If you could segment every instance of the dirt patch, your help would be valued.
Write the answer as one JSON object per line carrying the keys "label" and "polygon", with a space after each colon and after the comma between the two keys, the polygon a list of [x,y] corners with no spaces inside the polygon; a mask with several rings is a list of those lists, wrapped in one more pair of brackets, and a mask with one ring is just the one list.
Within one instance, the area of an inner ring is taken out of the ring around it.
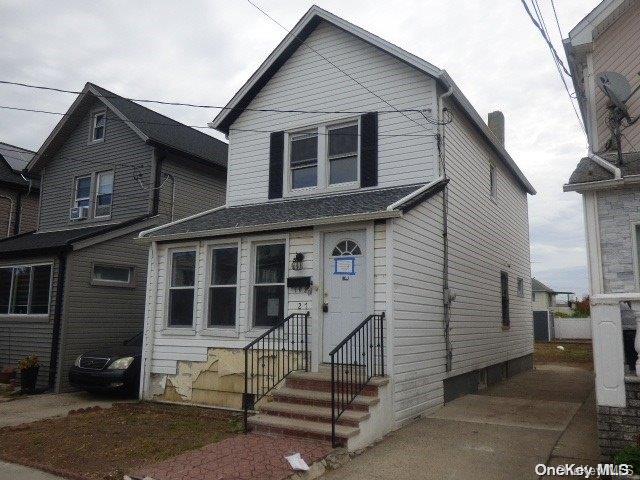
{"label": "dirt patch", "polygon": [[100,480],[121,479],[124,473],[147,464],[158,462],[190,450],[222,440],[239,432],[241,427],[241,417],[236,413],[195,407],[148,403],[118,404],[108,409],[93,409],[77,410],[65,417],[43,420],[14,427],[0,428],[0,459],[26,465],[70,478]]}
{"label": "dirt patch", "polygon": [[593,359],[591,342],[569,342],[555,341],[546,343],[535,343],[534,350],[534,362],[537,364],[560,364],[568,366],[573,366],[589,370],[593,370]]}

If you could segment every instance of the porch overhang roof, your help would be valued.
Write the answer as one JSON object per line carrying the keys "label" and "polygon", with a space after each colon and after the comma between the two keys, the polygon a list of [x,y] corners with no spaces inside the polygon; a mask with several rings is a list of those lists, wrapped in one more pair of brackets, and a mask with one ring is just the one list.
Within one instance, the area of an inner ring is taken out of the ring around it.
{"label": "porch overhang roof", "polygon": [[138,240],[144,242],[179,240],[291,229],[323,225],[401,217],[407,211],[428,198],[443,190],[448,183],[448,179],[440,178],[430,183],[386,188],[380,188],[306,198],[271,201],[258,204],[235,206],[223,206],[174,222],[147,230],[140,233]]}

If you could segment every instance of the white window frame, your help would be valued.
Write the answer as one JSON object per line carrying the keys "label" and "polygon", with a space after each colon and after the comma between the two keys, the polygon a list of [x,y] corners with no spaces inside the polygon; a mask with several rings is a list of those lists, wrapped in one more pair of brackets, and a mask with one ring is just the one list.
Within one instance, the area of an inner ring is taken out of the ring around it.
{"label": "white window frame", "polygon": [[[335,119],[321,123],[291,128],[285,132],[284,153],[283,183],[286,196],[296,196],[356,189],[360,189],[361,159],[361,117],[349,117],[345,118]],[[330,172],[329,173],[330,163],[328,154],[329,130],[357,124],[358,137],[356,176],[356,181],[333,184],[329,184]],[[318,141],[317,185],[314,187],[292,188],[292,176],[290,164],[290,145],[292,136],[314,130],[317,129]]]}
{"label": "white window frame", "polygon": [[[98,143],[103,142],[106,136],[106,118],[107,120],[106,110],[102,110],[94,111],[91,118],[91,126],[89,138],[89,143]],[[98,116],[104,116],[104,124],[102,127],[103,133],[101,138],[95,138],[95,134],[97,126]]]}
{"label": "white window frame", "polygon": [[[197,320],[197,299],[199,250],[198,245],[194,245],[177,248],[172,248],[167,250],[167,269],[165,277],[166,281],[164,323],[164,328],[174,333],[182,332],[190,334],[195,333]],[[170,300],[170,291],[179,289],[192,289],[194,297],[192,323],[190,326],[172,325],[169,324]],[[173,254],[182,252],[195,252],[194,269],[194,285],[182,287],[171,287],[173,263]]]}
{"label": "white window frame", "polygon": [[[203,301],[203,308],[204,312],[203,319],[204,323],[202,333],[218,336],[229,337],[237,337],[239,333],[239,318],[241,290],[241,260],[242,250],[241,239],[235,241],[226,241],[208,242],[206,245],[207,252],[205,282],[205,291]],[[210,325],[209,299],[211,288],[220,287],[232,287],[236,287],[236,311],[235,324],[231,326]],[[236,285],[218,285],[212,287],[211,269],[213,258],[213,251],[219,249],[224,249],[227,248],[237,248],[237,262]]]}
{"label": "white window frame", "polygon": [[[0,319],[14,318],[19,317],[21,320],[30,318],[39,319],[44,319],[48,320],[51,313],[51,298],[53,287],[53,280],[54,274],[52,262],[45,262],[41,263],[18,264],[8,265],[0,265],[0,269],[12,269],[11,276],[11,283],[9,291],[8,307],[9,313],[0,313]],[[27,312],[28,312],[31,307],[33,291],[33,268],[41,266],[50,266],[50,273],[47,306],[48,313],[10,313],[13,297],[13,291],[15,275],[13,269],[18,268],[30,268],[29,288]]]}
{"label": "white window frame", "polygon": [[[99,172],[95,175],[95,185],[93,195],[93,213],[95,219],[107,219],[111,218],[113,209],[113,196],[115,180],[115,170],[107,170]],[[110,207],[109,214],[105,215],[97,215],[98,199],[100,183],[100,179],[106,174],[112,174],[112,181],[111,202]]]}
{"label": "white window frame", "polygon": [[[316,127],[289,132],[287,136],[286,148],[287,154],[286,153],[288,188],[290,192],[294,192],[298,194],[312,192],[316,190],[320,187],[321,169],[320,147],[321,137],[319,130],[320,129]],[[291,145],[297,135],[301,135],[314,133],[315,130],[318,148],[316,154],[316,186],[296,188],[293,187],[293,170],[302,169],[306,167],[300,167],[292,168],[290,155],[291,151]]]}
{"label": "white window frame", "polygon": [[[128,264],[116,264],[97,261],[92,263],[90,284],[94,286],[102,286],[128,288],[134,287],[135,283],[135,266]],[[129,272],[128,281],[109,280],[99,279],[95,277],[95,266],[111,268],[127,269]]]}
{"label": "white window frame", "polygon": [[[248,313],[247,322],[249,329],[257,331],[265,331],[272,327],[268,326],[256,326],[254,316],[255,305],[254,304],[254,297],[257,256],[257,247],[261,245],[265,245],[284,244],[285,248],[284,260],[285,262],[284,269],[284,300],[283,313],[285,317],[288,315],[288,289],[286,285],[287,279],[289,275],[289,240],[288,236],[276,236],[272,237],[264,237],[257,239],[250,240],[250,256],[251,256],[247,298],[249,303],[246,309]],[[258,286],[265,286],[282,285],[279,283],[261,284]]]}
{"label": "white window frame", "polygon": [[[72,206],[75,208],[79,208],[78,201],[87,200],[89,203],[88,208],[91,208],[91,204],[93,183],[93,174],[88,174],[86,175],[76,176],[74,180],[74,193],[72,201]],[[78,198],[78,189],[79,181],[88,177],[90,186],[89,195],[85,197]]]}
{"label": "white window frame", "polygon": [[517,296],[523,298],[524,298],[524,279],[521,277],[517,277],[517,284],[516,282],[517,288]]}
{"label": "white window frame", "polygon": [[498,185],[497,187],[498,180],[498,176],[497,167],[493,163],[489,163],[489,180],[490,198],[496,201],[498,193]]}

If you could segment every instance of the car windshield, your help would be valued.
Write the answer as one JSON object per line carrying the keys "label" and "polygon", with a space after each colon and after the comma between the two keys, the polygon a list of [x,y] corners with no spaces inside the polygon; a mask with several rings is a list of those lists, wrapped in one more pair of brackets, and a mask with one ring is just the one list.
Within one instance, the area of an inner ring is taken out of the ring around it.
{"label": "car windshield", "polygon": [[140,332],[133,337],[127,340],[123,343],[123,345],[130,346],[142,346],[143,334],[143,332]]}

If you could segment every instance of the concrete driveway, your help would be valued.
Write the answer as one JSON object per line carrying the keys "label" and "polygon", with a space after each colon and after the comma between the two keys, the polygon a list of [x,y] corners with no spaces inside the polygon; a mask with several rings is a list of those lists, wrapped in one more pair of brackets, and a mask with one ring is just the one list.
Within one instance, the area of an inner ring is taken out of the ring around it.
{"label": "concrete driveway", "polygon": [[99,397],[85,392],[72,392],[74,393],[54,394],[46,394],[36,395],[20,398],[7,402],[0,403],[0,427],[13,426],[53,417],[66,415],[69,411],[78,409],[98,406],[104,408],[111,407],[116,401],[120,402],[125,400]]}
{"label": "concrete driveway", "polygon": [[336,480],[409,479],[506,479],[539,479],[534,469],[537,464],[555,465],[569,463],[592,465],[597,464],[599,457],[592,373],[583,369],[548,365],[520,375],[475,395],[468,395],[454,400],[430,416],[423,418],[387,436],[385,440],[323,478]]}

